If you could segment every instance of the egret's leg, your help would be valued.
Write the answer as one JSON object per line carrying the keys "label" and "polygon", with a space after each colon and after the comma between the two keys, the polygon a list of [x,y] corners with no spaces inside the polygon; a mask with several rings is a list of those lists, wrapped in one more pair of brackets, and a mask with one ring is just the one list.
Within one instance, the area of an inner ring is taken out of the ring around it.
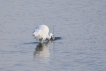
{"label": "egret's leg", "polygon": [[38,40],[41,42],[39,43],[43,43],[43,38],[42,38]]}

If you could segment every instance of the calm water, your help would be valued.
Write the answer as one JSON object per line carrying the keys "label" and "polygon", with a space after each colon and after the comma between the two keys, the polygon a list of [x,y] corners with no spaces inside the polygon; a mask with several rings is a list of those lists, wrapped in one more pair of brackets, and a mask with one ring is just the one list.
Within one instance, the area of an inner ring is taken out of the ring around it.
{"label": "calm water", "polygon": [[[106,71],[106,0],[54,0],[26,0],[1,0],[0,3],[0,71]],[[45,44],[39,45],[39,44],[32,35],[32,33],[35,27],[40,24],[44,24],[48,26],[55,37],[61,37],[61,39],[51,42],[45,42]]]}

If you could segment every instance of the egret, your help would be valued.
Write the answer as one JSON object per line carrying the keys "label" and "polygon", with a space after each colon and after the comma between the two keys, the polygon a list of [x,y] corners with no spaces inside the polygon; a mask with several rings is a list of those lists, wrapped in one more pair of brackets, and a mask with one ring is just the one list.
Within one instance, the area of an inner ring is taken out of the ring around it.
{"label": "egret", "polygon": [[39,40],[41,44],[42,43],[44,43],[42,42],[46,39],[50,40],[53,39],[53,34],[51,33],[49,33],[49,28],[45,25],[40,25],[36,27],[33,34],[35,36],[36,40]]}

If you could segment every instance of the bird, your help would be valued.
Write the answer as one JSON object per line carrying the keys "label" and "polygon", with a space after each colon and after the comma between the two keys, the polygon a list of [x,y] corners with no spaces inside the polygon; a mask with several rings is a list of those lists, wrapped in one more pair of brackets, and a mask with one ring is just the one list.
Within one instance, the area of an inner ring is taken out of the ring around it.
{"label": "bird", "polygon": [[53,34],[51,33],[49,33],[49,29],[48,26],[44,25],[40,25],[36,27],[33,33],[33,36],[37,39],[35,40],[39,40],[41,44],[42,43],[45,42],[43,41],[47,39],[48,40],[54,39],[53,38]]}

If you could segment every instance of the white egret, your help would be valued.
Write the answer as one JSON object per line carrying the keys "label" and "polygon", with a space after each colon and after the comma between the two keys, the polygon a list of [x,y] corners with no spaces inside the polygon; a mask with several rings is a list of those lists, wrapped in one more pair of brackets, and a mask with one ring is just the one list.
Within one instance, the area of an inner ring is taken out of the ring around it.
{"label": "white egret", "polygon": [[46,39],[50,40],[53,39],[53,34],[51,32],[49,35],[49,28],[45,25],[40,25],[36,27],[33,34],[35,36],[36,40],[39,40],[41,44],[42,43],[44,43],[42,42]]}

